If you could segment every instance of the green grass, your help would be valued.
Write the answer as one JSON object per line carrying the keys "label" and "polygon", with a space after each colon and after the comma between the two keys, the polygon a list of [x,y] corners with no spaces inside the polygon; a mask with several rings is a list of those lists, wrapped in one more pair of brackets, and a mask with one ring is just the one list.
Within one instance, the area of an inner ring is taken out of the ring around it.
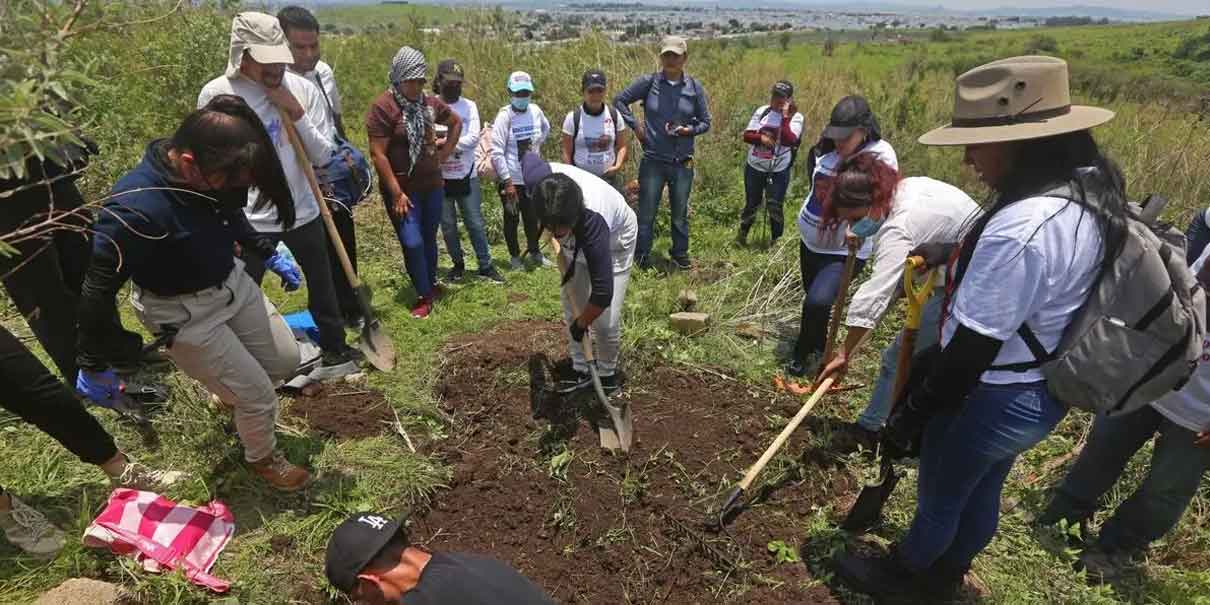
{"label": "green grass", "polygon": [[[1078,101],[1108,104],[1119,116],[1096,135],[1125,168],[1132,196],[1161,191],[1174,200],[1168,217],[1183,224],[1194,209],[1210,204],[1210,142],[1200,135],[1206,120],[1163,87],[1173,82],[1206,95],[1205,83],[1176,73],[1159,52],[1207,29],[1205,22],[969,34],[947,43],[878,44],[843,42],[826,58],[818,44],[793,44],[789,49],[693,42],[690,69],[708,90],[715,128],[699,141],[693,205],[693,254],[710,276],[637,274],[628,293],[625,311],[624,355],[654,363],[721,367],[744,380],[767,385],[796,326],[798,291],[793,216],[805,191],[801,161],[786,204],[791,235],[774,250],[739,251],[729,246],[742,197],[740,132],[774,80],[785,77],[795,82],[808,133],[818,133],[834,101],[851,92],[869,97],[907,175],[927,175],[956,183],[978,199],[985,194],[960,164],[960,151],[923,148],[914,137],[945,120],[952,102],[953,74],[984,59],[1020,53],[1033,34],[1054,36],[1060,55],[1071,59]],[[213,573],[234,581],[233,595],[243,604],[310,602],[323,593],[322,552],[327,535],[346,513],[367,508],[403,512],[440,496],[451,469],[435,458],[415,453],[396,435],[338,443],[310,436],[298,421],[283,421],[279,438],[290,455],[321,471],[323,478],[307,497],[276,495],[248,473],[237,441],[196,382],[173,374],[174,402],[156,421],[160,443],[146,445],[138,433],[99,410],[97,414],[123,447],[154,466],[188,471],[193,478],[169,495],[194,503],[220,497],[236,511],[238,533]],[[587,67],[604,67],[616,88],[632,77],[655,69],[654,48],[616,46],[595,35],[545,49],[492,40],[489,22],[470,18],[469,32],[437,38],[420,33],[438,9],[414,6],[335,9],[319,18],[360,28],[376,21],[366,11],[415,9],[423,20],[399,15],[396,34],[325,35],[323,49],[341,84],[352,138],[364,148],[362,110],[385,86],[385,68],[402,42],[422,47],[431,63],[456,56],[468,70],[467,92],[488,120],[505,101],[504,78],[511,69],[529,69],[539,85],[536,98],[556,125],[577,101],[579,76]],[[990,603],[1206,603],[1210,590],[1210,488],[1204,488],[1178,528],[1154,548],[1144,577],[1121,587],[1090,588],[1069,566],[1073,554],[1053,548],[1024,521],[1066,467],[1047,468],[1081,439],[1088,417],[1073,413],[1053,436],[1023,457],[1010,478],[999,536],[975,565],[992,590]],[[400,353],[397,371],[370,374],[370,384],[384,391],[416,446],[460,436],[439,407],[434,387],[441,374],[441,344],[452,336],[476,333],[509,320],[560,317],[554,271],[508,273],[505,288],[474,282],[455,288],[427,322],[411,321],[406,311],[414,296],[378,199],[370,199],[356,211],[363,279],[374,288],[376,306]],[[168,134],[193,105],[199,88],[223,69],[229,16],[195,9],[149,29],[81,37],[72,51],[82,60],[96,60],[102,79],[87,109],[96,117],[88,128],[105,149],[82,183],[88,196],[96,197],[136,162],[147,140]],[[75,460],[52,440],[9,415],[0,415],[0,483],[47,512],[72,536],[79,536],[109,493],[99,471]],[[114,557],[85,549],[75,539],[54,562],[36,562],[0,542],[0,603],[22,603],[71,576],[90,576],[124,583],[152,603],[207,603],[212,599],[176,576],[153,577]],[[831,581],[824,561],[843,541],[824,505],[800,521],[800,534],[779,537],[787,545],[802,546],[805,563],[820,580]],[[712,329],[695,339],[678,336],[666,324],[680,288],[695,286],[704,310],[715,315]],[[872,384],[880,350],[900,327],[898,310],[878,330],[850,375]],[[908,476],[889,509],[890,525],[876,537],[894,540],[911,521],[915,475]],[[869,396],[869,388],[830,399],[817,413],[851,420]],[[1083,73],[1124,73],[1155,86],[1144,92],[1100,87]],[[495,194],[485,191],[484,205],[496,260],[507,258],[500,236],[501,212]],[[1122,501],[1146,469],[1146,449],[1131,465],[1109,504]],[[271,277],[267,291],[285,312],[305,306],[303,293],[284,294]],[[1144,43],[1156,51],[1129,65],[1113,59],[1118,46]],[[754,324],[773,335],[757,342],[735,334],[739,324]],[[625,494],[642,490],[642,461],[636,461]],[[289,553],[276,553],[269,542],[278,535],[293,538]],[[778,458],[769,476],[794,472],[794,460]],[[536,453],[527,463],[549,470],[551,454]],[[4,324],[22,334],[29,331],[10,311]],[[827,489],[827,482],[814,477],[796,489]],[[795,438],[808,444],[827,443],[804,429]],[[509,293],[525,294],[526,302],[510,303]],[[656,251],[667,250],[667,236],[657,240]],[[543,152],[557,158],[554,140]],[[665,212],[658,231],[668,234]],[[772,432],[786,419],[770,419]]]}
{"label": "green grass", "polygon": [[469,12],[439,5],[411,3],[409,4],[373,4],[342,6],[325,6],[315,9],[315,15],[321,24],[331,24],[337,28],[349,27],[357,30],[394,23],[401,25],[407,23],[415,23],[422,27],[436,27],[461,22]]}

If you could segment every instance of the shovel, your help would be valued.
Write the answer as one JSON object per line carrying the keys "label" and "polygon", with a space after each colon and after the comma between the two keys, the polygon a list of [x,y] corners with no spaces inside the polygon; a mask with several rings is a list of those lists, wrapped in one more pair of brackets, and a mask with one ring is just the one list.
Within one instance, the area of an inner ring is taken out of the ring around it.
{"label": "shovel", "polygon": [[[848,252],[843,270],[837,295],[832,307],[824,353],[820,361],[820,369],[824,368],[831,359],[834,351],[836,338],[838,334],[841,316],[846,304],[849,289],[854,270],[858,246],[856,242],[848,242]],[[798,394],[808,392],[809,388],[801,385],[796,381],[786,378],[785,385],[790,392]]]}
{"label": "shovel", "polygon": [[351,287],[356,292],[360,309],[364,319],[364,326],[360,335],[359,348],[367,359],[376,369],[386,372],[394,368],[396,356],[393,343],[383,332],[381,324],[375,315],[370,303],[372,296],[367,285],[361,282],[349,259],[317,181],[315,174],[292,121],[284,110],[279,110],[283,124],[300,166],[305,174],[318,204],[323,221],[341,265]]}
{"label": "shovel", "polygon": [[[903,285],[907,307],[897,358],[893,398],[893,405],[897,405],[903,395],[909,376],[916,337],[922,321],[923,307],[933,293],[936,269],[929,271],[921,284],[915,283],[914,274],[916,269],[924,265],[924,259],[918,256],[908,257],[905,263]],[[886,502],[897,484],[901,476],[895,473],[891,459],[886,456],[880,456],[879,474],[875,482],[865,484],[840,527],[845,530],[857,532],[864,531],[874,526],[880,519]]]}
{"label": "shovel", "polygon": [[745,475],[738,485],[731,491],[720,509],[717,524],[709,524],[718,529],[724,527],[742,511],[746,504],[743,500],[744,495],[768,463],[776,454],[792,434],[803,421],[822,397],[831,388],[834,381],[834,377],[828,377],[819,385],[793,418]]}
{"label": "shovel", "polygon": [[[608,413],[612,426],[598,426],[600,447],[613,451],[620,448],[623,452],[629,453],[633,438],[633,424],[629,408],[626,404],[619,406],[611,403],[603,388],[598,371],[591,342],[590,331],[586,330],[581,345],[591,375],[593,388],[598,400]],[[561,276],[567,274],[567,260],[561,253],[561,248],[557,240],[551,237],[552,250],[558,259]],[[569,295],[568,300],[571,307],[573,318],[579,316],[579,311],[573,297]]]}

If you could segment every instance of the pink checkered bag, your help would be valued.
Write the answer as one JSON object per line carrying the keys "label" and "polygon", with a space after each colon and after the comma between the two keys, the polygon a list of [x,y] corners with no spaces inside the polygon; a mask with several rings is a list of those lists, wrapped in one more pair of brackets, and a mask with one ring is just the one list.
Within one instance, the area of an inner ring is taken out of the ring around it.
{"label": "pink checkered bag", "polygon": [[220,553],[230,540],[235,528],[233,515],[224,503],[216,500],[200,508],[185,507],[155,493],[121,488],[113,491],[105,508],[87,529],[83,537],[85,546],[109,549],[117,555],[134,557],[149,572],[182,569],[189,581],[220,593],[228,591],[230,583],[208,574]]}

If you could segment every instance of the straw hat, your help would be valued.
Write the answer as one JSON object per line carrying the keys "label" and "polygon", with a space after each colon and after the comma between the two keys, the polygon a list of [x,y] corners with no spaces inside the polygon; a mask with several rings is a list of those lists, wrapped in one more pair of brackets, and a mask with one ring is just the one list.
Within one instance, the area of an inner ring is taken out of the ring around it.
{"label": "straw hat", "polygon": [[930,131],[919,138],[919,143],[938,146],[982,144],[1035,139],[1088,129],[1106,123],[1114,117],[1114,112],[1105,109],[1071,104],[1067,63],[1060,59],[1043,56],[1022,56],[995,61],[975,68],[961,75],[957,80],[953,118],[949,125]]}

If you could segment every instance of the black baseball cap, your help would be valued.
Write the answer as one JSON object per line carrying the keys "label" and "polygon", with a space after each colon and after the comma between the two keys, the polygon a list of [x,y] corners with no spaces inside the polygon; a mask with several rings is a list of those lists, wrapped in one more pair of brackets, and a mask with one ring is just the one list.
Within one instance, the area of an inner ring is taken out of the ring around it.
{"label": "black baseball cap", "polygon": [[785,98],[789,98],[793,97],[794,89],[793,85],[788,80],[780,80],[774,84],[771,90],[771,94]]}
{"label": "black baseball cap", "polygon": [[402,535],[406,538],[402,520],[394,520],[383,514],[371,512],[362,512],[352,516],[338,526],[331,536],[327,545],[325,563],[325,575],[332,585],[345,593],[351,593],[357,583],[357,577],[371,560],[378,555],[391,539],[398,535]]}
{"label": "black baseball cap", "polygon": [[872,112],[867,101],[864,97],[854,95],[843,97],[832,110],[828,126],[823,130],[823,137],[836,140],[848,138],[856,128],[865,128],[870,129],[874,123]]}
{"label": "black baseball cap", "polygon": [[449,82],[462,82],[464,79],[464,71],[462,66],[456,61],[452,59],[441,60],[437,67],[437,77],[441,80]]}
{"label": "black baseball cap", "polygon": [[586,71],[582,78],[582,90],[586,90],[592,87],[598,86],[603,88],[607,86],[607,78],[603,71],[596,69]]}

